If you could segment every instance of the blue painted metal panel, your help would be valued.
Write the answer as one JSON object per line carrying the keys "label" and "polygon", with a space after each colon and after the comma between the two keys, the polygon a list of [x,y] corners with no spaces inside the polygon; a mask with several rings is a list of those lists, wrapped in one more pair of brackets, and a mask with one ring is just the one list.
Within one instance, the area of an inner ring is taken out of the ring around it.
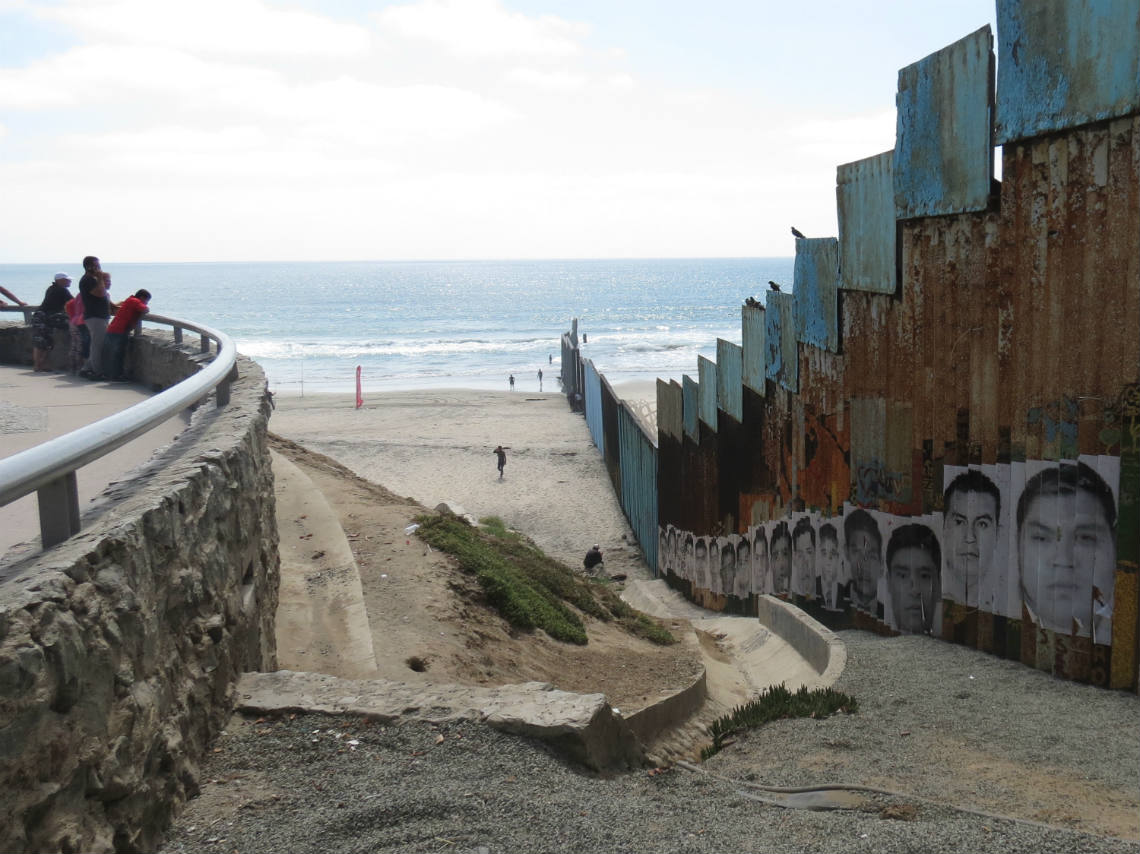
{"label": "blue painted metal panel", "polygon": [[656,575],[658,538],[657,454],[652,442],[643,430],[639,421],[627,407],[623,405],[619,408],[619,435],[621,478],[621,504],[633,532],[642,548],[646,561]]}
{"label": "blue painted metal panel", "polygon": [[742,309],[742,377],[743,384],[761,396],[765,395],[765,362],[766,358],[765,313],[763,308],[745,305]]}
{"label": "blue painted metal panel", "polygon": [[742,350],[740,346],[722,339],[718,339],[716,368],[717,384],[717,404],[719,408],[738,421],[743,420],[742,381],[741,375],[742,367]]}
{"label": "blue painted metal panel", "polygon": [[993,38],[988,26],[901,70],[898,77],[896,141],[893,163],[895,214],[898,219],[951,214],[982,210],[988,206],[993,170],[992,124],[994,63]]}
{"label": "blue painted metal panel", "polygon": [[836,238],[797,239],[794,269],[794,302],[796,335],[798,341],[837,353],[839,345],[838,318],[838,242]]}
{"label": "blue painted metal panel", "polygon": [[699,380],[698,403],[698,418],[714,431],[718,430],[717,409],[717,394],[716,363],[702,356],[698,356],[698,372]]}
{"label": "blue painted metal panel", "polygon": [[698,422],[699,400],[699,384],[687,375],[683,375],[682,380],[683,412],[683,426],[685,436],[695,441],[699,440]]}
{"label": "blue painted metal panel", "polygon": [[839,166],[837,170],[837,191],[839,247],[840,288],[893,294],[896,289],[896,230],[893,178],[893,150],[870,158]]}
{"label": "blue painted metal panel", "polygon": [[606,453],[600,376],[591,360],[585,360],[584,390],[585,416],[592,440],[604,458]]}
{"label": "blue painted metal panel", "polygon": [[770,292],[766,296],[766,339],[767,345],[766,372],[767,378],[794,392],[798,391],[798,349],[796,337],[793,294]]}
{"label": "blue painted metal panel", "polygon": [[998,0],[997,15],[999,46],[995,132],[996,143],[1001,144],[1136,112],[1140,106],[1140,3],[1130,0]]}
{"label": "blue painted metal panel", "polygon": [[683,424],[683,399],[681,387],[675,380],[667,382],[658,378],[656,382],[657,400],[657,420],[658,430],[673,439],[680,440],[682,436]]}

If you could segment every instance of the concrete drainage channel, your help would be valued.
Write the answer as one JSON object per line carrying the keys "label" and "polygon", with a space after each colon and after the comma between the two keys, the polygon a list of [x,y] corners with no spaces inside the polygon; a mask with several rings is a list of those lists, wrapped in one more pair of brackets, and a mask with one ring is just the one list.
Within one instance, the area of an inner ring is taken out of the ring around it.
{"label": "concrete drainage channel", "polygon": [[635,607],[659,617],[684,618],[693,623],[694,633],[686,642],[700,644],[705,668],[686,687],[641,709],[624,715],[611,707],[603,694],[573,694],[536,682],[488,688],[453,685],[424,686],[378,679],[348,679],[308,672],[246,673],[238,684],[238,710],[255,714],[315,712],[361,716],[388,723],[410,720],[437,722],[477,719],[501,730],[544,740],[573,759],[597,771],[621,770],[696,756],[708,740],[705,730],[710,722],[772,685],[783,683],[790,689],[828,687],[837,680],[846,663],[846,648],[834,634],[796,608],[770,596],[760,599],[760,618],[713,617],[682,599],[661,581],[633,582],[622,596]]}

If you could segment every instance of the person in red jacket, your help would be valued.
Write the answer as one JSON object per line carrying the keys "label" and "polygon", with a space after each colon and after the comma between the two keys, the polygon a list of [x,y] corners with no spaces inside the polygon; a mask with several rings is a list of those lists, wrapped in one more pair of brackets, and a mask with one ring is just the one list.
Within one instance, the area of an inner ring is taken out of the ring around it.
{"label": "person in red jacket", "polygon": [[107,328],[103,343],[103,350],[101,362],[108,378],[115,381],[127,379],[123,374],[124,362],[128,336],[143,315],[149,311],[148,304],[151,298],[150,292],[145,289],[141,289],[121,303]]}

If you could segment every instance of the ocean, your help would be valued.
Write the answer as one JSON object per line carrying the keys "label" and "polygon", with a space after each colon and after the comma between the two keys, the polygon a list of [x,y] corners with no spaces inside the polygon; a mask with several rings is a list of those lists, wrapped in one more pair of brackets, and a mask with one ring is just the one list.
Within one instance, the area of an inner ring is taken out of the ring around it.
{"label": "ocean", "polygon": [[[229,333],[241,352],[261,364],[275,393],[349,392],[355,388],[355,368],[360,365],[364,392],[441,387],[506,390],[512,373],[520,390],[538,390],[537,371],[543,370],[545,391],[555,389],[560,366],[560,336],[577,316],[585,353],[612,383],[696,375],[698,354],[714,360],[716,338],[740,342],[740,306],[750,294],[762,300],[771,278],[791,291],[793,258],[747,259],[576,260],[262,263],[118,263],[104,258],[104,266],[112,275],[112,297],[120,300],[143,286],[152,292],[152,311],[201,322]],[[69,273],[77,284],[82,271],[78,261],[70,264],[0,265],[0,283],[29,303],[38,303],[56,270]]]}

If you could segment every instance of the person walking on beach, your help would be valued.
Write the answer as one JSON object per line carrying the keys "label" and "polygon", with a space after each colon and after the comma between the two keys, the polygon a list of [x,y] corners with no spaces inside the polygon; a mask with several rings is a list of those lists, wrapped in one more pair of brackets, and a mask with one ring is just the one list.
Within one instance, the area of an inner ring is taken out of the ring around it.
{"label": "person walking on beach", "polygon": [[510,390],[513,391],[515,386],[515,378],[513,372],[509,377]]}
{"label": "person walking on beach", "polygon": [[539,383],[541,393],[542,390],[543,372],[540,368],[537,373],[537,376]]}
{"label": "person walking on beach", "polygon": [[495,448],[494,452],[497,457],[497,466],[499,474],[499,479],[502,481],[503,477],[506,459],[505,449],[500,445]]}

